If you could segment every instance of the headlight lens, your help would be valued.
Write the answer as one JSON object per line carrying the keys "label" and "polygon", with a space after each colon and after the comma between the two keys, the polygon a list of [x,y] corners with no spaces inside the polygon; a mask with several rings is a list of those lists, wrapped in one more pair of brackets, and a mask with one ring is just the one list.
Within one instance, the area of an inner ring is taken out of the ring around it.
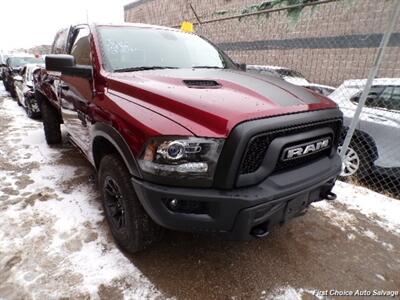
{"label": "headlight lens", "polygon": [[153,175],[170,178],[201,179],[205,179],[211,181],[214,175],[216,165],[224,143],[224,139],[186,137],[181,138],[155,138],[150,140],[144,152],[139,160],[139,164],[142,170],[147,173]]}

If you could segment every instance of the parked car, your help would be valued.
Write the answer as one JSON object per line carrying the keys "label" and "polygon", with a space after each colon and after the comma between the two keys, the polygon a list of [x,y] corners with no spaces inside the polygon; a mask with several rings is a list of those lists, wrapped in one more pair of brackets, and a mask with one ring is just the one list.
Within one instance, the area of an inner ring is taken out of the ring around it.
{"label": "parked car", "polygon": [[52,55],[46,56],[46,69],[40,72],[36,89],[36,97],[40,103],[45,136],[48,144],[58,144],[62,140],[60,124],[63,123],[72,140],[82,151],[98,172],[98,185],[101,191],[104,210],[114,238],[123,249],[134,252],[144,249],[159,235],[160,226],[175,230],[218,234],[240,240],[266,236],[273,227],[304,213],[311,202],[336,198],[331,190],[341,170],[341,162],[336,150],[342,124],[342,114],[333,101],[273,77],[269,80],[240,71],[228,56],[207,41],[197,35],[170,28],[139,24],[111,25],[78,25],[59,31],[53,44]]}
{"label": "parked car", "polygon": [[310,85],[310,83],[300,72],[286,68],[278,66],[260,65],[247,65],[246,70],[251,73],[259,74],[264,75],[268,75],[278,77],[284,80],[293,84],[303,86],[307,85],[306,86]]}
{"label": "parked car", "polygon": [[[353,139],[347,152],[344,162],[343,176],[349,176],[356,175],[361,177],[365,177],[373,173],[391,173],[400,178],[400,143],[400,78],[383,78],[374,80]],[[360,80],[347,80],[329,96],[333,100],[339,105],[344,114],[344,125],[348,128],[354,115],[360,97],[366,83],[365,79]]]}
{"label": "parked car", "polygon": [[300,72],[286,68],[282,67],[275,66],[255,65],[247,65],[246,70],[247,72],[256,74],[274,76],[282,79],[293,84],[298,85],[318,93],[322,95],[326,96],[332,93],[336,89],[330,86],[312,83],[309,82]]}
{"label": "parked car", "polygon": [[313,83],[306,85],[301,85],[304,87],[320,94],[325,96],[329,96],[337,88],[330,86],[318,84],[311,84]]}
{"label": "parked car", "polygon": [[6,60],[8,57],[8,55],[6,54],[0,54],[0,79],[3,80],[3,73],[5,68]]}
{"label": "parked car", "polygon": [[13,98],[16,98],[16,92],[14,86],[14,76],[18,74],[21,70],[23,66],[29,63],[39,64],[44,62],[42,58],[38,58],[32,55],[33,56],[26,54],[20,55],[13,55],[7,58],[4,66],[3,64],[4,69],[3,74],[3,81],[6,91],[8,91]]}
{"label": "parked car", "polygon": [[40,117],[40,111],[39,106],[35,98],[34,74],[38,72],[40,68],[44,68],[44,64],[26,64],[22,69],[18,75],[15,75],[13,80],[14,82],[18,105],[23,106],[27,113],[28,117],[36,119]]}

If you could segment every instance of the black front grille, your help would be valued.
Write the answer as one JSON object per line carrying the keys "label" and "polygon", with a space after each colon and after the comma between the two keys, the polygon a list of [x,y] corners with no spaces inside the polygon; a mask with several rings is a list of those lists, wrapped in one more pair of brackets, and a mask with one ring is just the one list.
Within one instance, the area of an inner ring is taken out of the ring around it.
{"label": "black front grille", "polygon": [[[339,119],[335,119],[316,123],[306,124],[298,126],[280,129],[275,130],[257,135],[251,138],[245,153],[240,169],[240,174],[247,174],[254,173],[261,166],[269,146],[275,138],[301,133],[321,128],[331,128],[335,134],[335,136],[331,137],[333,142],[331,145],[337,145],[342,125],[342,121]],[[275,167],[275,172],[286,168],[298,166],[316,159],[331,154],[331,148],[327,148],[327,149],[308,156],[288,161],[282,161],[280,158]],[[298,141],[292,144],[300,144],[304,142],[309,142],[306,140]],[[325,137],[327,136],[317,136],[312,138],[313,140]],[[292,146],[291,144],[287,144],[282,150],[288,147]]]}

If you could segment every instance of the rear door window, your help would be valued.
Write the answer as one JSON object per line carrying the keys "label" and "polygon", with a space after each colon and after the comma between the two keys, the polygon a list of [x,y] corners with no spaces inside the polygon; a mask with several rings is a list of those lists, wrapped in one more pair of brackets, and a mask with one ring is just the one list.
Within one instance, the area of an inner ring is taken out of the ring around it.
{"label": "rear door window", "polygon": [[390,105],[389,109],[394,110],[398,112],[400,112],[400,87],[394,87],[393,90],[392,95],[390,101]]}
{"label": "rear door window", "polygon": [[[369,92],[366,100],[365,105],[367,107],[375,108],[380,106],[380,97],[383,92],[384,92],[385,88],[385,86],[372,86]],[[353,99],[353,102],[357,102],[358,105],[358,103],[360,98],[363,92],[364,91],[360,91],[357,96]]]}
{"label": "rear door window", "polygon": [[377,97],[373,104],[376,108],[379,108],[388,109],[390,105],[393,89],[393,87],[387,86],[381,94]]}

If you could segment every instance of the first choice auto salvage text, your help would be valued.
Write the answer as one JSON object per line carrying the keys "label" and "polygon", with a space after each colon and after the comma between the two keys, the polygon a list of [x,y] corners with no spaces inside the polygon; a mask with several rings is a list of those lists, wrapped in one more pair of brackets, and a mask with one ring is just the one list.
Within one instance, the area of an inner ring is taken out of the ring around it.
{"label": "first choice auto salvage text", "polygon": [[314,294],[316,296],[334,296],[338,297],[343,296],[359,296],[363,297],[370,296],[374,296],[391,297],[395,297],[399,296],[400,292],[399,291],[381,290],[376,289],[372,290],[340,290],[333,289],[329,290],[316,290]]}

